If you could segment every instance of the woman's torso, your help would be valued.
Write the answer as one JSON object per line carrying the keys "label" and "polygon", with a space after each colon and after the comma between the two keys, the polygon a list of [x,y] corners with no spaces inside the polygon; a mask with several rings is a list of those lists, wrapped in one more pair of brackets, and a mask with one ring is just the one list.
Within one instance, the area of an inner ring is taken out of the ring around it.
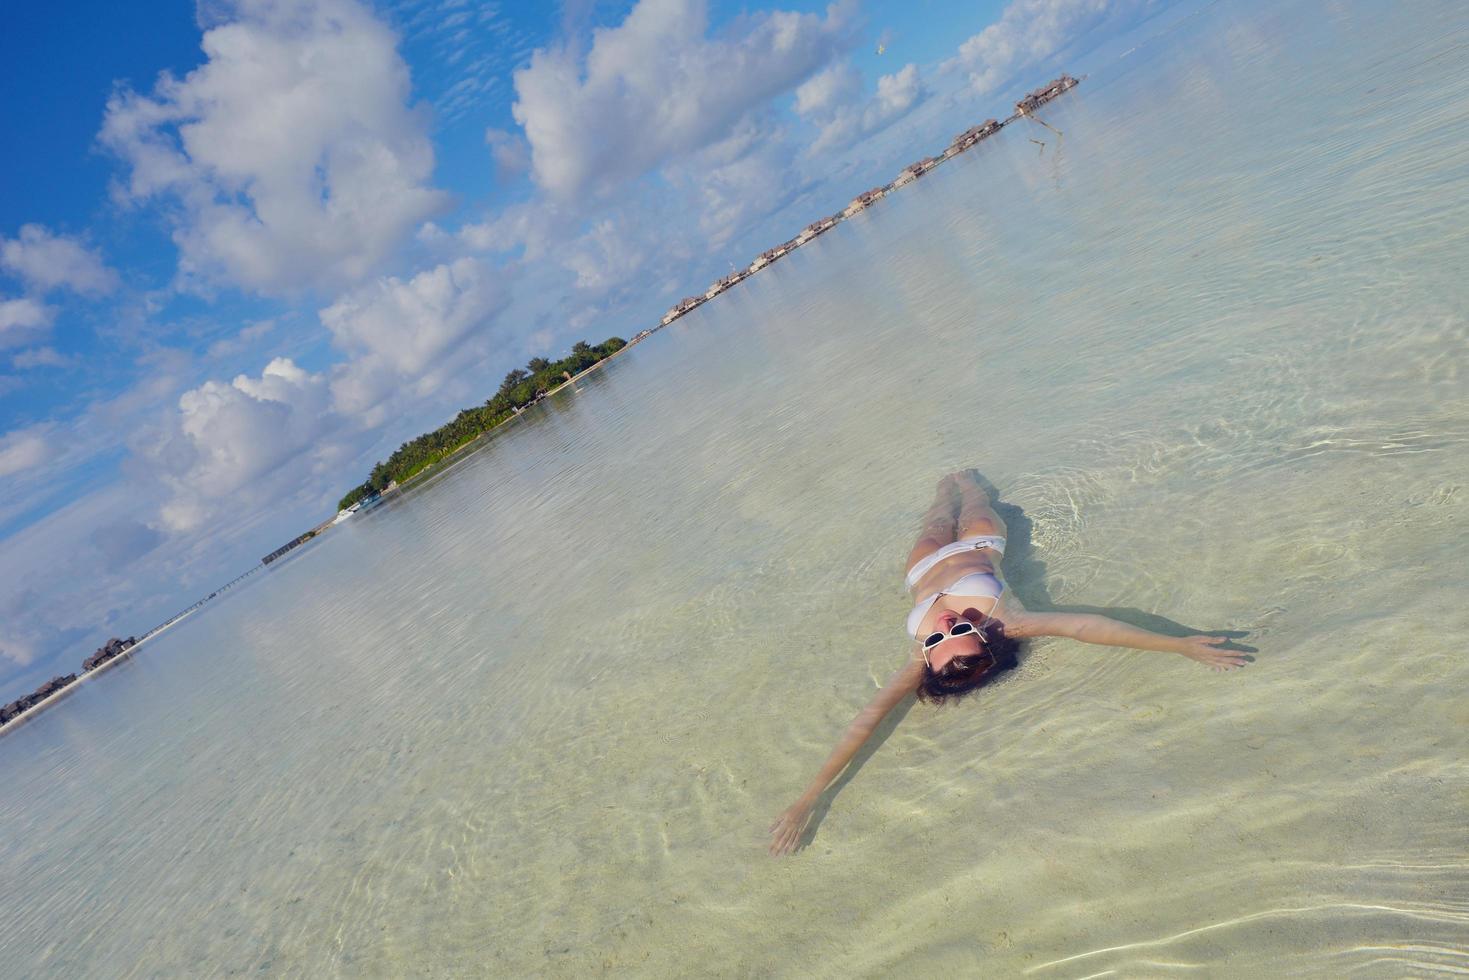
{"label": "woman's torso", "polygon": [[[949,587],[966,575],[981,573],[993,574],[1004,585],[998,560],[1001,555],[989,548],[957,553],[941,561],[919,579],[911,591],[915,601],[921,601],[937,593],[946,593]],[[943,594],[933,603],[921,620],[920,633],[930,631],[934,621],[946,611],[952,611],[963,615],[971,610],[983,617],[998,617],[998,611],[1003,601],[1003,593],[999,599],[983,596]]]}
{"label": "woman's torso", "polygon": [[973,573],[990,573],[1000,577],[999,554],[990,548],[958,552],[939,562],[916,582],[911,591],[915,599],[943,591],[951,584],[963,576]]}

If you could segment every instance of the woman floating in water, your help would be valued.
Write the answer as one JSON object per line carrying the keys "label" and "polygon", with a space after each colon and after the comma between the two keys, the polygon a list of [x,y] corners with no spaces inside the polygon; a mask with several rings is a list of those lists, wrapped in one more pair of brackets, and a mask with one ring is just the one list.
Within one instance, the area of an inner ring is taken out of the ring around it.
{"label": "woman floating in water", "polygon": [[796,849],[819,796],[843,770],[889,712],[912,692],[923,702],[938,703],[967,694],[1015,666],[1019,639],[1043,636],[1067,637],[1089,643],[1180,654],[1218,671],[1234,669],[1247,662],[1239,652],[1218,649],[1228,638],[1199,635],[1180,637],[1165,636],[1099,615],[1027,611],[999,577],[999,564],[1004,554],[1006,528],[977,479],[968,472],[950,475],[941,482],[907,562],[906,584],[917,600],[907,620],[907,631],[915,641],[910,659],[857,716],[804,793],[771,827],[771,854],[786,854]]}

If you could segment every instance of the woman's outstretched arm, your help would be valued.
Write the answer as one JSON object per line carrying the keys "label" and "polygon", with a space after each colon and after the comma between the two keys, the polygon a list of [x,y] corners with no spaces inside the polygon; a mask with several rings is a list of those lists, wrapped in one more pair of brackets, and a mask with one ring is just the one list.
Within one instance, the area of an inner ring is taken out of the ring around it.
{"label": "woman's outstretched arm", "polygon": [[837,745],[799,799],[778,817],[770,828],[771,838],[769,850],[772,855],[788,854],[797,848],[813,809],[822,792],[837,778],[891,710],[917,688],[922,676],[922,662],[915,658],[896,673],[850,724]]}
{"label": "woman's outstretched arm", "polygon": [[1245,665],[1247,661],[1241,652],[1218,649],[1229,640],[1224,637],[1201,635],[1176,637],[1160,634],[1100,615],[1079,613],[1034,613],[1026,611],[1012,622],[1006,621],[1006,633],[1017,639],[1038,636],[1061,636],[1092,644],[1180,654],[1216,671],[1230,670]]}

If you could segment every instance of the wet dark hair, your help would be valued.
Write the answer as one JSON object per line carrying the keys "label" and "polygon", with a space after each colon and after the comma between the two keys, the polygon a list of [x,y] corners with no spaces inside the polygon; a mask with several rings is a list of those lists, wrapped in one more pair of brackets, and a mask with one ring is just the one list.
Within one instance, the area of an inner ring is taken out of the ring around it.
{"label": "wet dark hair", "polygon": [[937,672],[924,665],[923,676],[916,692],[918,700],[931,704],[941,704],[951,699],[956,700],[989,683],[1002,673],[1016,667],[1019,643],[1005,634],[1003,624],[992,620],[977,629],[983,645],[977,654],[954,657]]}

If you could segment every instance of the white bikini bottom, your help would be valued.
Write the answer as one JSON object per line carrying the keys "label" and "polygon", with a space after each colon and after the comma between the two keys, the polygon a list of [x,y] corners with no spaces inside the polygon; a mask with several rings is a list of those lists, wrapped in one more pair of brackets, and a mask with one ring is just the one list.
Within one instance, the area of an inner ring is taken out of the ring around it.
{"label": "white bikini bottom", "polygon": [[991,535],[982,535],[955,541],[939,548],[916,563],[906,576],[906,587],[911,590],[931,570],[942,561],[956,554],[963,552],[988,548],[994,550],[1003,556],[1007,540],[1003,536]]}

